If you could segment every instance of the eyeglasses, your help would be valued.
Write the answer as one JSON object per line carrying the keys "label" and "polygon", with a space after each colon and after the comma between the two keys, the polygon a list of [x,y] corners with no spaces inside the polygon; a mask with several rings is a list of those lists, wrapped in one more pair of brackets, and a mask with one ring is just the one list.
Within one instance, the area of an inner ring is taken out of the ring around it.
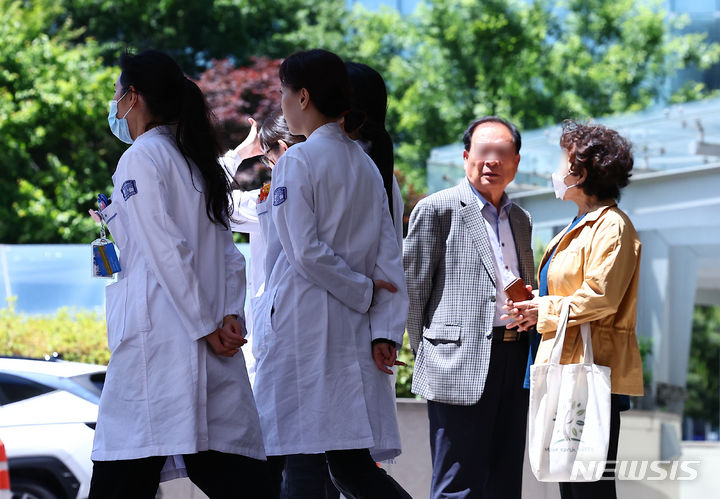
{"label": "eyeglasses", "polygon": [[276,162],[264,155],[260,157],[260,161],[267,167],[269,168],[273,168],[275,166]]}

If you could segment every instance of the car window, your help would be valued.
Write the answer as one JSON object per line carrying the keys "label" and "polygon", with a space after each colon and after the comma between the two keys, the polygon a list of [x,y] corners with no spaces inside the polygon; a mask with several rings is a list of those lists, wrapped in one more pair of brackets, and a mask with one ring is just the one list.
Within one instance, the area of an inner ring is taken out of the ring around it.
{"label": "car window", "polygon": [[52,390],[63,390],[90,402],[98,405],[105,374],[105,371],[89,374],[85,374],[67,378],[44,373],[30,372],[25,371],[21,372],[5,371],[0,371],[0,374],[13,376],[41,386],[45,386]]}
{"label": "car window", "polygon": [[[66,389],[87,400],[98,403],[104,383],[106,373],[103,371],[90,374],[86,374],[75,376],[69,379],[87,391],[86,394],[82,394],[75,390]],[[96,397],[92,401],[90,397]]]}
{"label": "car window", "polygon": [[54,388],[17,376],[0,372],[0,405],[4,405],[20,401],[51,392]]}

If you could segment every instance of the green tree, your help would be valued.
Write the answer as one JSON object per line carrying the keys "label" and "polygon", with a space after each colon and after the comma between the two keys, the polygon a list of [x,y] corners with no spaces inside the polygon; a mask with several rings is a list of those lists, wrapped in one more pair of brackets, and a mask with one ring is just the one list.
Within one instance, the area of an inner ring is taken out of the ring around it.
{"label": "green tree", "polygon": [[87,214],[98,192],[108,188],[112,171],[121,151],[121,144],[108,132],[106,115],[117,70],[103,66],[97,44],[90,40],[80,46],[69,42],[81,33],[72,30],[68,24],[54,24],[61,12],[53,0],[36,0],[32,4],[16,1],[0,0],[0,200],[0,241],[7,243],[71,242],[90,241],[98,232]]}
{"label": "green tree", "polygon": [[[193,76],[207,67],[212,59],[232,58],[240,65],[248,64],[251,56],[284,57],[294,48],[275,35],[302,29],[302,23],[313,23],[312,5],[322,9],[327,2],[312,2],[308,0],[167,0],[156,2],[132,0],[63,0],[62,4],[75,25],[86,26],[86,32],[79,40],[91,36],[101,43],[107,59],[113,61],[126,49],[142,50],[151,48],[162,50],[172,55],[187,72]],[[335,2],[336,6],[345,7]]]}
{"label": "green tree", "polygon": [[[547,54],[548,65],[559,77],[548,79],[547,94],[552,97],[558,111],[549,114],[553,119],[559,115],[588,117],[620,112],[642,110],[654,102],[671,100],[665,80],[682,68],[694,65],[704,69],[717,62],[720,54],[718,45],[707,43],[705,34],[680,34],[680,30],[690,22],[687,16],[671,18],[660,8],[661,2],[639,2],[635,0],[565,0],[561,3],[568,8],[568,14],[552,27],[551,38],[557,37],[559,43],[552,43]],[[703,95],[704,89],[691,82],[682,92],[685,98],[697,98]]]}
{"label": "green tree", "polygon": [[307,10],[299,16],[309,20],[303,29],[277,37],[297,47],[324,46],[348,59],[368,63],[384,75],[389,89],[389,128],[397,146],[397,165],[412,183],[424,183],[424,164],[432,147],[458,141],[469,120],[484,113],[507,116],[524,129],[537,128],[569,118],[586,118],[642,109],[657,101],[695,99],[706,94],[702,85],[690,83],[674,96],[667,95],[666,77],[691,64],[704,69],[720,59],[720,46],[706,42],[704,34],[678,34],[689,19],[681,16],[670,21],[657,2],[653,4],[631,0],[537,0],[531,3],[519,0],[435,0],[422,3],[414,14],[404,18],[391,8],[372,13],[358,6],[347,12],[335,5]]}
{"label": "green tree", "polygon": [[[719,59],[719,45],[706,43],[704,34],[679,35],[674,31],[688,20],[681,17],[669,23],[665,11],[631,0],[579,0],[523,2],[519,0],[473,2],[468,0],[436,0],[421,7],[411,21],[408,71],[403,75],[390,74],[401,82],[395,92],[398,134],[407,138],[401,148],[402,159],[409,165],[420,166],[433,146],[458,140],[468,121],[478,115],[497,114],[509,117],[525,130],[558,122],[569,117],[586,118],[645,108],[656,101],[668,98],[664,79],[679,69],[694,64],[704,68]],[[702,89],[697,89],[693,96],[702,95]]]}
{"label": "green tree", "polygon": [[687,66],[707,67],[720,59],[720,46],[708,43],[702,34],[680,34],[686,18],[669,19],[656,3],[627,0],[485,0],[429,0],[406,18],[388,7],[372,13],[357,5],[348,10],[345,0],[318,2],[307,0],[170,0],[152,3],[127,0],[0,1],[0,136],[5,143],[0,153],[3,181],[1,195],[12,204],[1,207],[0,237],[5,242],[83,241],[94,231],[84,214],[97,191],[105,188],[122,146],[109,135],[104,119],[109,91],[117,69],[104,68],[123,48],[160,48],[173,54],[189,74],[196,75],[209,66],[211,58],[227,58],[233,65],[249,67],[252,56],[282,57],[296,49],[324,47],[348,59],[370,64],[384,75],[389,93],[388,128],[396,144],[396,161],[409,211],[425,184],[425,163],[432,147],[458,141],[469,120],[481,114],[501,114],[526,130],[572,118],[586,118],[641,109],[655,102],[694,99],[707,94],[703,86],[691,82],[674,95],[667,95],[666,77]]}
{"label": "green tree", "polygon": [[692,333],[686,389],[688,397],[685,406],[684,415],[697,420],[703,420],[709,422],[715,427],[720,425],[718,418],[720,411],[720,389],[718,384],[720,379],[720,306],[696,306],[693,317]]}

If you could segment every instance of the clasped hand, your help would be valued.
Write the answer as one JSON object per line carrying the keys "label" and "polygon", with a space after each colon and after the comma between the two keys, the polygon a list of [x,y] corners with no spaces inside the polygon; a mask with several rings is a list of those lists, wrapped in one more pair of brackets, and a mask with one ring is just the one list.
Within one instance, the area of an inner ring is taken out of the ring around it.
{"label": "clasped hand", "polygon": [[205,337],[208,343],[215,354],[221,356],[231,357],[238,353],[240,347],[248,342],[244,337],[243,325],[238,321],[236,316],[230,315],[224,317],[222,326]]}
{"label": "clasped hand", "polygon": [[538,323],[538,300],[537,291],[533,291],[530,285],[525,287],[536,296],[533,299],[519,302],[514,302],[507,298],[502,308],[507,312],[501,316],[501,320],[512,319],[511,323],[507,324],[506,328],[511,329],[517,327],[519,331],[527,331]]}

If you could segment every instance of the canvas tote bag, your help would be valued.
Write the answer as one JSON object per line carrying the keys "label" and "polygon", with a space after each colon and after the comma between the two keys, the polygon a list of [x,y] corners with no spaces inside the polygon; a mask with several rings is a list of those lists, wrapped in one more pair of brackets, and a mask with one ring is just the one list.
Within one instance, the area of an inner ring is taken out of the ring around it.
{"label": "canvas tote bag", "polygon": [[[610,368],[594,364],[590,327],[587,323],[581,325],[581,335],[584,347],[583,363],[561,365],[560,360],[566,332],[570,306],[570,298],[565,298],[562,303],[560,316],[550,358],[547,364],[532,365],[530,371],[530,397],[528,417],[528,443],[529,459],[533,473],[539,481],[557,482],[566,481],[596,481],[601,477],[607,455],[610,429],[610,399],[611,393]],[[593,473],[582,472],[591,468]]]}

